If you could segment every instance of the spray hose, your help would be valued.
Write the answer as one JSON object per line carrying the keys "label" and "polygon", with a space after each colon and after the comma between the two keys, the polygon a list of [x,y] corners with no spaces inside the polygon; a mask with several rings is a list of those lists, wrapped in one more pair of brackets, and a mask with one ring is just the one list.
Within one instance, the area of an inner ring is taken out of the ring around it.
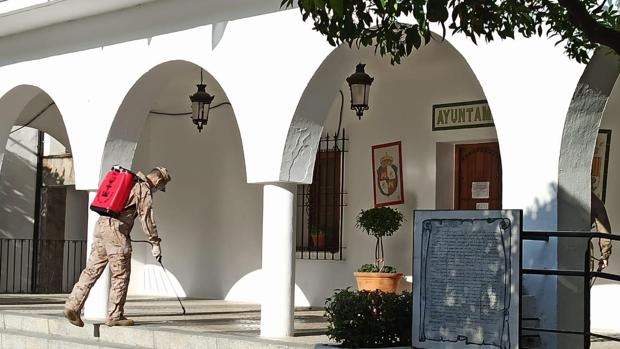
{"label": "spray hose", "polygon": [[[166,268],[164,266],[162,262],[162,255],[160,254],[156,259],[157,261],[160,265],[175,295],[182,309],[182,315],[186,315],[186,310],[180,298],[177,293],[173,283],[171,281]],[[153,244],[149,241],[145,240],[129,240],[132,242],[146,243],[152,246],[153,248]]]}

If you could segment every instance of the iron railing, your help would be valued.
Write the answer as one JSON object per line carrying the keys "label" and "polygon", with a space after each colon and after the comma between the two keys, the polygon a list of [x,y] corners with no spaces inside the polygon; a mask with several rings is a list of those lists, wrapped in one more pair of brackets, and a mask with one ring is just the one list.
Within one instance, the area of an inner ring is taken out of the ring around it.
{"label": "iron railing", "polygon": [[0,239],[0,293],[62,293],[69,292],[79,277],[81,270],[86,266],[86,240],[44,240],[22,239]]}
{"label": "iron railing", "polygon": [[523,240],[549,240],[549,238],[579,238],[586,239],[584,258],[583,262],[584,270],[562,270],[525,268],[521,267],[520,278],[520,284],[523,289],[523,275],[543,275],[577,277],[583,278],[583,331],[539,328],[524,327],[520,325],[520,338],[523,334],[523,331],[560,334],[579,335],[583,336],[583,349],[589,349],[592,337],[603,339],[609,341],[620,342],[620,338],[602,335],[591,332],[590,314],[591,305],[590,301],[591,287],[593,278],[599,278],[616,281],[620,281],[620,275],[591,270],[591,265],[592,259],[590,246],[593,238],[606,239],[616,241],[620,241],[620,236],[593,232],[573,232],[523,231],[521,234],[521,251],[523,251]]}
{"label": "iron railing", "polygon": [[330,260],[343,260],[343,210],[346,205],[345,178],[345,157],[348,142],[344,128],[340,135],[336,134],[332,138],[328,135],[320,139],[319,146],[316,156],[313,174],[313,183],[308,185],[299,185],[297,192],[297,222],[296,227],[297,259]]}

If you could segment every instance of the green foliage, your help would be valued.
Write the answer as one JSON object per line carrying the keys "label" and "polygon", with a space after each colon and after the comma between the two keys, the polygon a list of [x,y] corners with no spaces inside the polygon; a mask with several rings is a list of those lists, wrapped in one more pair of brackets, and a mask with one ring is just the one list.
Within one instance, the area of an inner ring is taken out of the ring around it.
{"label": "green foliage", "polygon": [[354,348],[365,347],[370,348],[396,346],[411,346],[412,308],[413,297],[411,293],[405,292],[400,295],[378,291],[352,291],[348,288],[344,290],[336,290],[333,296],[325,301],[326,315],[329,323],[327,334],[329,338],[342,343],[343,347]]}
{"label": "green foliage", "polygon": [[371,272],[392,273],[397,273],[397,269],[396,268],[392,266],[386,265],[381,268],[374,264],[364,264],[356,271],[361,272]]}
{"label": "green foliage", "polygon": [[396,268],[392,266],[386,265],[387,266],[383,266],[383,268],[381,270],[382,273],[397,273],[397,269]]}
{"label": "green foliage", "polygon": [[[463,33],[475,43],[481,38],[487,41],[510,38],[520,35],[524,37],[544,36],[557,39],[556,45],[563,43],[567,55],[579,62],[587,62],[592,50],[600,44],[607,45],[620,54],[620,17],[617,6],[606,1],[596,0],[513,0],[507,1],[485,0],[289,0],[283,0],[280,6],[291,7],[298,4],[304,21],[311,18],[314,23],[314,29],[325,35],[328,42],[334,46],[345,43],[351,46],[372,46],[383,56],[389,56],[393,64],[400,63],[401,58],[409,55],[423,44],[427,44],[431,38],[430,23],[440,23],[445,37],[446,25],[455,33]],[[398,20],[407,17],[412,24],[404,24]]]}
{"label": "green foliage", "polygon": [[366,210],[361,210],[356,219],[356,227],[362,229],[370,235],[377,237],[390,236],[399,229],[404,219],[403,214],[397,210],[389,207],[379,207],[377,208],[373,208]]}

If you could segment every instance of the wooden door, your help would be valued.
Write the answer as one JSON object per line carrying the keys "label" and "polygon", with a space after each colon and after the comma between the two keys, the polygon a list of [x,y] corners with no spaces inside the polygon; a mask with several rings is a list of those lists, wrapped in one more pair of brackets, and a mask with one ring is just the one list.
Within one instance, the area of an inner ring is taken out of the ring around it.
{"label": "wooden door", "polygon": [[455,201],[454,205],[455,209],[465,210],[484,209],[501,209],[502,197],[502,172],[500,152],[498,142],[492,143],[466,144],[455,146]]}
{"label": "wooden door", "polygon": [[63,269],[64,253],[66,201],[67,191],[65,186],[43,186],[41,196],[42,207],[41,218],[41,223],[39,233],[37,266],[38,266],[36,285],[36,292],[41,293],[61,293],[63,289]]}

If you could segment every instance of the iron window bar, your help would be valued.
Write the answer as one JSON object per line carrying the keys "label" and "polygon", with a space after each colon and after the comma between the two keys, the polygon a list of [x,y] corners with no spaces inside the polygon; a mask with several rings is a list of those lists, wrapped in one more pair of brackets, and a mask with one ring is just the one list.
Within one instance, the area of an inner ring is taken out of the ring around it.
{"label": "iron window bar", "polygon": [[596,271],[591,271],[591,247],[592,239],[598,238],[616,241],[620,241],[620,236],[595,232],[571,231],[523,231],[521,234],[521,251],[523,251],[523,240],[543,240],[547,241],[551,238],[576,238],[587,239],[584,257],[584,270],[568,270],[552,269],[520,268],[520,283],[523,288],[523,275],[541,275],[558,276],[579,277],[583,278],[584,295],[583,296],[583,331],[575,331],[555,329],[524,327],[520,326],[520,339],[524,331],[577,335],[583,335],[584,349],[589,349],[591,346],[591,338],[594,337],[616,342],[620,342],[620,338],[613,337],[594,333],[591,332],[591,324],[590,320],[591,308],[590,300],[591,290],[590,291],[592,278],[600,278],[615,281],[620,281],[620,275]]}
{"label": "iron window bar", "polygon": [[[297,192],[297,213],[296,234],[297,238],[296,259],[321,260],[343,260],[343,219],[346,196],[345,185],[345,176],[347,145],[349,139],[346,136],[346,129],[331,136],[327,135],[320,138],[313,173],[313,184],[299,185]],[[322,226],[331,232],[325,234],[323,246],[312,241],[311,230]]]}

